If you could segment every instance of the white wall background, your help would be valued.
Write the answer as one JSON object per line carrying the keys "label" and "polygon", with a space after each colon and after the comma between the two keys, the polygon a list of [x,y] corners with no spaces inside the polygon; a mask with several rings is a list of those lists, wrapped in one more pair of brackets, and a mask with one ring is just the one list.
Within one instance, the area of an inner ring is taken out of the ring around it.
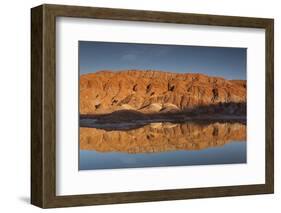
{"label": "white wall background", "polygon": [[280,41],[281,19],[279,0],[265,0],[261,1],[239,0],[232,1],[226,0],[144,0],[103,0],[81,1],[69,0],[51,1],[27,0],[23,1],[9,0],[1,1],[0,14],[1,29],[0,38],[0,56],[1,60],[0,67],[0,93],[1,97],[0,124],[1,141],[0,158],[1,171],[0,180],[0,212],[10,212],[16,210],[23,212],[38,212],[42,210],[29,204],[30,180],[30,61],[30,8],[44,3],[66,4],[92,6],[137,9],[197,13],[275,18],[275,117],[275,195],[244,196],[238,197],[201,199],[177,201],[114,205],[105,206],[52,209],[48,212],[62,212],[66,211],[73,212],[125,212],[143,212],[147,211],[168,212],[181,212],[185,211],[198,212],[206,211],[211,212],[249,212],[258,211],[277,212],[280,205],[281,191],[280,179],[281,175],[280,163],[281,159],[281,147],[279,143],[281,138],[281,115],[280,111],[281,99],[279,92],[281,88],[280,62],[277,60],[281,55]]}

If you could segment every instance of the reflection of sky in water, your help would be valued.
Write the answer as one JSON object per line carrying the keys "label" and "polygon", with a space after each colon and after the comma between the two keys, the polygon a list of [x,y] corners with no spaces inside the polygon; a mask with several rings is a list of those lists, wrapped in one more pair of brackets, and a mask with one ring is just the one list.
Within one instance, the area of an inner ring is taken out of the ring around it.
{"label": "reflection of sky in water", "polygon": [[167,166],[176,166],[199,165],[226,164],[242,163],[246,163],[246,142],[239,142],[233,141],[233,142],[220,147],[215,147],[201,150],[177,151],[169,152],[151,153],[147,154],[143,153],[139,154],[132,154],[113,152],[109,153],[95,152],[97,151],[80,150],[80,160],[79,164],[80,170],[103,169],[126,168],[154,167]]}

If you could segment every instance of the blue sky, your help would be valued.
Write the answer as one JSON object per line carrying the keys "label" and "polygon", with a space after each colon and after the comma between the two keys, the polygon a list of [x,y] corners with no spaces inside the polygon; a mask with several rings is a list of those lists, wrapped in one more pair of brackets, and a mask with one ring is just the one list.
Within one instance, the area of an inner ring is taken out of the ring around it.
{"label": "blue sky", "polygon": [[219,76],[228,79],[246,79],[246,58],[247,48],[213,47],[194,46],[174,45],[144,44],[106,42],[84,41],[79,41],[79,69],[80,75],[82,74],[94,72],[101,70],[110,70],[115,71],[120,70],[135,69],[148,70],[146,69],[158,70],[182,73],[201,73],[213,76]]}

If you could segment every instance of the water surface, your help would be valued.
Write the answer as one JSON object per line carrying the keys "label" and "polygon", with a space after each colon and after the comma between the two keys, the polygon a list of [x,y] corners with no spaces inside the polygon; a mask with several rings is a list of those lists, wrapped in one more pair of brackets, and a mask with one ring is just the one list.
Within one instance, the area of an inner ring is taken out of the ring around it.
{"label": "water surface", "polygon": [[177,124],[173,123],[154,123],[135,129],[123,131],[118,130],[112,131],[94,128],[80,128],[80,143],[79,170],[109,169],[122,168],[135,168],[150,167],[173,166],[207,165],[222,164],[246,163],[246,125],[241,123],[196,123],[189,122]]}

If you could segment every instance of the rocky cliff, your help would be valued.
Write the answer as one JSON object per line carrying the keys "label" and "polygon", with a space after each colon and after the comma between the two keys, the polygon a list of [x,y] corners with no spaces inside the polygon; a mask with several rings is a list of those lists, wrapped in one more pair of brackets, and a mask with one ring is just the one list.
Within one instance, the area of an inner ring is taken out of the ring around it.
{"label": "rocky cliff", "polygon": [[149,70],[128,70],[119,72],[106,71],[102,71],[94,73],[82,75],[80,77],[80,114],[99,114],[110,113],[117,110],[136,110],[145,113],[180,111],[188,110],[195,107],[212,105],[224,103],[246,103],[246,81],[242,80],[228,80],[218,77],[212,77],[201,74],[194,74],[188,73],[184,74]]}

